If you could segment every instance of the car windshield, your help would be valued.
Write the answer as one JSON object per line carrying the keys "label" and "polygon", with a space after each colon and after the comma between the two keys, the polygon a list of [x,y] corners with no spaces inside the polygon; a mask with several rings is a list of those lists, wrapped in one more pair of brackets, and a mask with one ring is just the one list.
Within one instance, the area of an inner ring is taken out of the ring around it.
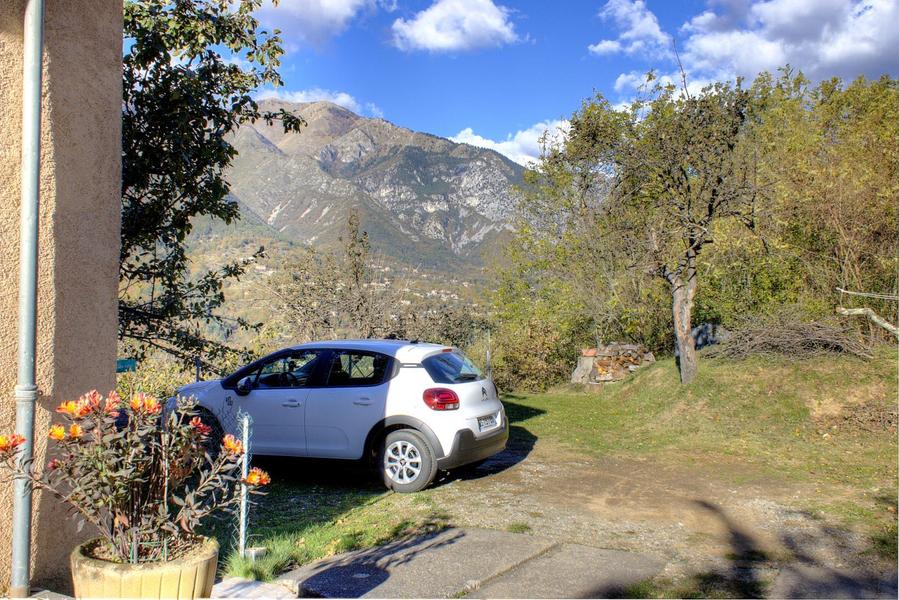
{"label": "car windshield", "polygon": [[484,376],[478,368],[466,357],[458,351],[444,352],[429,357],[423,360],[422,364],[434,382],[448,384],[482,380]]}

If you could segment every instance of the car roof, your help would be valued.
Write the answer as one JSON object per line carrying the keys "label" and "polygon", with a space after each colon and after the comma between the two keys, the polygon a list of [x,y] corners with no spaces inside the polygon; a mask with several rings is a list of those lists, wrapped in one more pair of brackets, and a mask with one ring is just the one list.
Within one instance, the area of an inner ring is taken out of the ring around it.
{"label": "car roof", "polygon": [[378,352],[393,357],[402,362],[419,362],[427,356],[434,353],[443,351],[451,347],[437,344],[404,340],[370,339],[347,339],[343,340],[315,341],[295,346],[291,349],[335,349],[364,350]]}

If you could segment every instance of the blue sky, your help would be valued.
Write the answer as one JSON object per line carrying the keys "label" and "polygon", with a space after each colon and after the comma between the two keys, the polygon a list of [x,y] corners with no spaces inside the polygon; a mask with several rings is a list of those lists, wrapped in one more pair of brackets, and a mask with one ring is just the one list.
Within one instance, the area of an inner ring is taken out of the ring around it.
{"label": "blue sky", "polygon": [[899,75],[899,0],[687,0],[680,2],[638,0],[281,0],[278,7],[266,6],[259,14],[264,26],[281,28],[286,50],[281,72],[286,86],[261,93],[299,101],[329,99],[367,116],[382,116],[398,125],[496,149],[522,164],[537,155],[537,139],[546,128],[565,127],[564,119],[596,89],[617,104],[632,98],[643,74],[652,68],[665,78],[676,75],[676,62],[672,49],[676,46],[692,86],[741,75],[751,78],[761,70],[772,70],[788,62],[815,78]]}

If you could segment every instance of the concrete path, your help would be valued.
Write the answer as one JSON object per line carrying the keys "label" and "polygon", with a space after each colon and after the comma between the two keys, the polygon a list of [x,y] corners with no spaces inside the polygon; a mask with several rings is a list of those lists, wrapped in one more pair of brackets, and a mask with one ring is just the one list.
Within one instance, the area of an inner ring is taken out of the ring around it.
{"label": "concrete path", "polygon": [[438,533],[403,539],[372,549],[347,553],[307,565],[284,575],[275,582],[288,588],[298,596],[313,597],[447,598],[465,595],[482,598],[514,598],[603,597],[650,578],[660,571],[663,565],[660,561],[640,554],[599,549],[573,544],[560,544],[534,536],[482,529],[449,529]]}
{"label": "concrete path", "polygon": [[275,583],[267,583],[235,577],[229,577],[215,584],[212,591],[211,598],[245,598],[260,599],[267,598],[276,599],[297,598],[296,591]]}

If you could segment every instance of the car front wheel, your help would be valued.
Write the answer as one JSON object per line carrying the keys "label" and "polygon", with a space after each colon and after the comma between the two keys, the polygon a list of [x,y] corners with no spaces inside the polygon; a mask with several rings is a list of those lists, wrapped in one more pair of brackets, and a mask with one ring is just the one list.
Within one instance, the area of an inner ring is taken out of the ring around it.
{"label": "car front wheel", "polygon": [[379,456],[378,465],[384,482],[387,487],[397,492],[404,493],[416,492],[422,490],[433,480],[437,470],[433,451],[425,440],[418,432],[408,429],[404,429],[391,432],[384,438]]}

